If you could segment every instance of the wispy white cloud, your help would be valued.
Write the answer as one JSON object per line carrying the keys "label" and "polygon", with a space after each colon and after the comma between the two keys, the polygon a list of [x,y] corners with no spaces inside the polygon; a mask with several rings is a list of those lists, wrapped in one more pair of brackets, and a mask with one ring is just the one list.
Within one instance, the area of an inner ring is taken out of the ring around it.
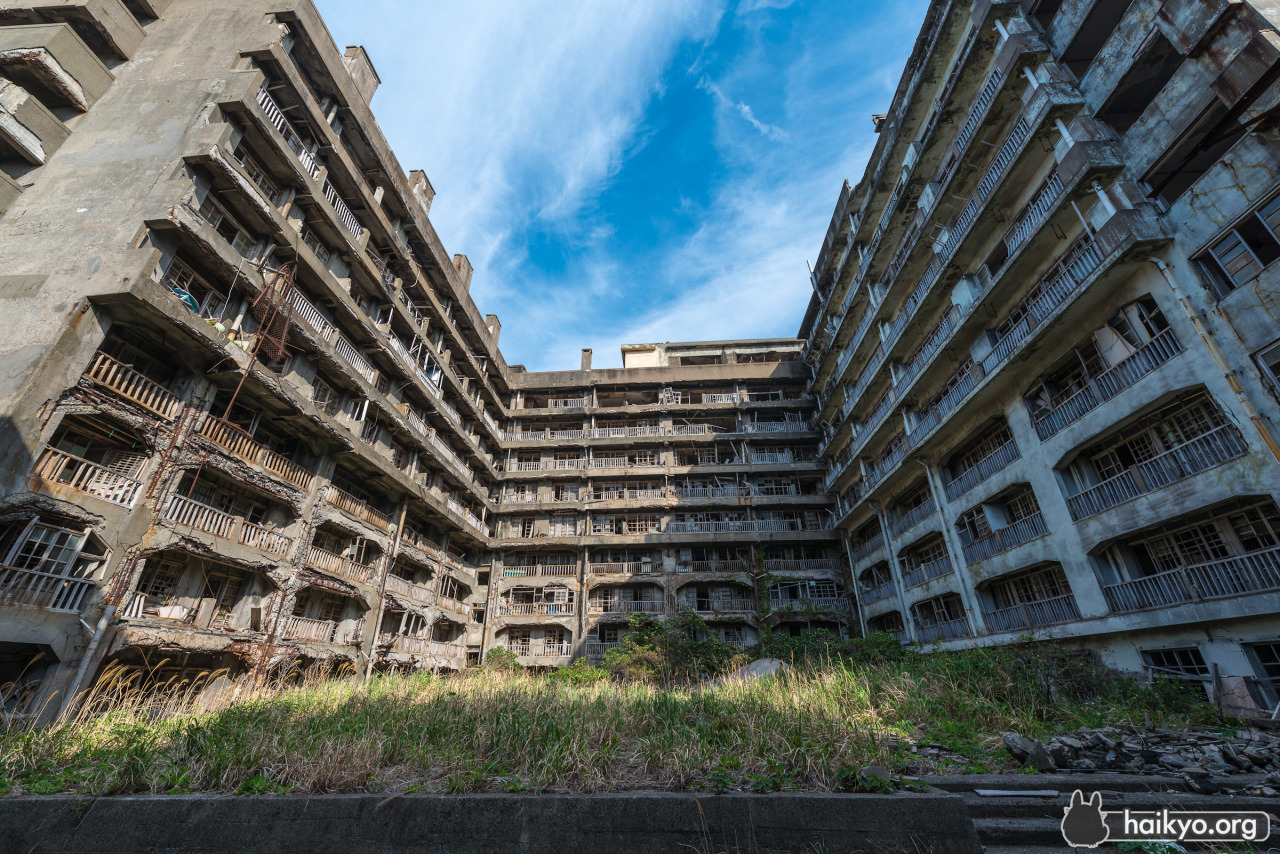
{"label": "wispy white cloud", "polygon": [[726,95],[722,88],[708,77],[704,75],[698,83],[698,87],[712,95],[720,106],[728,108],[736,112],[765,137],[777,141],[785,140],[788,136],[785,130],[775,125],[767,124],[759,120],[750,106],[742,101],[734,101]]}

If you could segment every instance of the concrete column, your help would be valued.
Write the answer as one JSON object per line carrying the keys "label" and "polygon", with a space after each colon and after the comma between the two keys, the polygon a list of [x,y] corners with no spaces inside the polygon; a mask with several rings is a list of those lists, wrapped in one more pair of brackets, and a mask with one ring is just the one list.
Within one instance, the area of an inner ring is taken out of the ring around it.
{"label": "concrete column", "polygon": [[958,583],[959,591],[966,610],[969,614],[975,636],[985,634],[986,628],[983,618],[978,596],[971,583],[963,555],[963,547],[954,525],[954,520],[949,514],[950,509],[944,499],[941,476],[936,466],[917,459],[926,471],[931,491],[942,516],[942,534],[953,564],[953,570]]}

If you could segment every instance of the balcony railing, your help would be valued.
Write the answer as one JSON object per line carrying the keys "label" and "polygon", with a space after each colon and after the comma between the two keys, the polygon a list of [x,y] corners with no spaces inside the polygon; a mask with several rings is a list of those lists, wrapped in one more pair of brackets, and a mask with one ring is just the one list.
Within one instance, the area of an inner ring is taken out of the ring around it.
{"label": "balcony railing", "polygon": [[293,318],[300,317],[308,323],[322,339],[327,341],[331,339],[337,329],[296,287],[289,289],[288,298],[293,310]]}
{"label": "balcony railing", "polygon": [[737,392],[730,393],[706,393],[702,394],[702,402],[706,404],[741,403],[741,397]]}
{"label": "balcony railing", "polygon": [[785,573],[807,571],[836,571],[840,568],[838,560],[833,558],[814,558],[798,559],[766,558],[763,562],[765,568],[770,572]]}
{"label": "balcony railing", "polygon": [[610,650],[620,646],[620,642],[616,641],[610,642],[598,642],[588,641],[585,645],[585,655],[592,661],[599,661]]}
{"label": "balcony railing", "polygon": [[209,416],[199,430],[201,435],[245,461],[259,466],[304,490],[309,489],[314,476],[298,464],[260,444],[240,428],[218,418]]}
{"label": "balcony railing", "polygon": [[865,590],[861,595],[862,602],[865,604],[872,604],[887,599],[896,595],[896,588],[892,580],[889,580],[869,589]]}
{"label": "balcony railing", "polygon": [[577,572],[577,564],[533,564],[531,565],[512,565],[504,566],[503,571],[504,577],[531,577],[535,576],[550,577],[576,576]]}
{"label": "balcony railing", "polygon": [[972,564],[1009,550],[1030,541],[1048,534],[1047,526],[1040,511],[1003,528],[998,529],[985,536],[963,547],[963,555],[967,564]]}
{"label": "balcony railing", "polygon": [[539,643],[513,643],[506,646],[519,657],[569,657],[572,653],[572,643],[552,643],[543,642]]}
{"label": "balcony railing", "polygon": [[381,645],[389,646],[392,651],[413,655],[428,655],[449,658],[456,658],[462,656],[465,651],[464,645],[390,633],[385,633],[378,638]]}
{"label": "balcony railing", "polygon": [[1103,587],[1109,607],[1116,612],[1127,612],[1221,598],[1280,588],[1280,546],[1179,568]]}
{"label": "balcony railing", "polygon": [[989,631],[993,632],[1032,629],[1041,626],[1074,621],[1081,619],[1074,595],[1067,594],[1062,596],[1037,601],[1020,603],[1011,607],[984,612],[984,621]]}
{"label": "balcony railing", "polygon": [[1071,395],[1034,415],[1034,424],[1039,438],[1043,441],[1059,432],[1163,364],[1182,351],[1183,347],[1174,335],[1172,329],[1166,329],[1121,361],[1089,380],[1087,384]]}
{"label": "balcony railing", "polygon": [[[324,195],[334,209],[339,220],[349,233],[358,239],[362,234],[364,229],[350,208],[330,182],[326,179],[323,189]],[[380,273],[386,271],[384,266]]]}
{"label": "balcony railing", "polygon": [[678,602],[678,606],[684,608],[690,608],[699,613],[754,613],[757,609],[757,601],[753,598],[729,598],[725,599],[683,600]]}
{"label": "balcony railing", "polygon": [[553,409],[584,409],[587,405],[587,397],[572,398],[548,399],[548,408]]}
{"label": "balcony railing", "polygon": [[221,538],[231,538],[237,520],[235,516],[178,494],[174,494],[167,505],[164,516],[168,520],[185,527],[190,527]]}
{"label": "balcony railing", "polygon": [[662,564],[651,561],[622,561],[618,562],[592,562],[588,564],[588,572],[592,574],[634,574],[658,572],[662,572]]}
{"label": "balcony railing", "polygon": [[895,538],[900,536],[927,518],[937,514],[937,507],[932,495],[925,502],[902,515],[889,525],[891,533]]}
{"label": "balcony railing", "polygon": [[314,156],[306,147],[303,141],[269,93],[264,85],[258,92],[257,102],[263,110],[269,122],[281,135],[288,146],[299,158],[309,175],[314,179],[319,177],[320,167]]}
{"label": "balcony railing", "polygon": [[0,565],[0,604],[10,606],[25,606],[63,613],[79,613],[89,592],[95,585],[91,579],[77,578],[9,566]]}
{"label": "balcony railing", "polygon": [[1007,442],[958,475],[944,486],[944,491],[949,501],[953,501],[997,472],[1005,468],[1021,457],[1020,452],[1014,440],[1010,438]]}
{"label": "balcony railing", "polygon": [[1067,498],[1073,521],[1079,521],[1203,471],[1244,455],[1249,449],[1238,431],[1232,425],[1223,425],[1121,472],[1094,486]]}
{"label": "balcony railing", "polygon": [[871,537],[858,543],[852,547],[852,558],[854,562],[859,562],[884,546],[885,542],[882,533],[877,533]]}
{"label": "balcony railing", "polygon": [[943,557],[915,567],[902,573],[903,586],[907,589],[922,585],[931,580],[942,577],[952,572],[952,566],[949,557]]}
{"label": "balcony railing", "polygon": [[917,620],[916,625],[916,636],[922,642],[931,642],[969,637],[971,633],[967,621],[963,619],[940,622],[929,625],[923,625]]}
{"label": "balcony railing", "polygon": [[746,572],[749,567],[746,560],[726,559],[724,560],[696,560],[677,563],[676,568],[677,573],[712,573],[723,572],[727,573]]}
{"label": "balcony railing", "polygon": [[666,609],[665,603],[660,600],[591,599],[589,603],[589,613],[596,614],[664,613]]}
{"label": "balcony railing", "polygon": [[325,500],[333,506],[384,531],[390,530],[391,518],[386,514],[373,508],[365,501],[329,483],[325,491]]}
{"label": "balcony railing", "polygon": [[47,482],[67,487],[123,507],[132,508],[143,486],[139,481],[116,473],[100,465],[51,447],[46,447],[38,459],[32,471],[32,475]]}
{"label": "balcony railing", "polygon": [[357,563],[347,556],[336,554],[313,544],[307,552],[306,565],[352,581],[364,584],[372,584],[375,571],[374,566]]}
{"label": "balcony railing", "polygon": [[776,433],[805,432],[814,429],[810,423],[802,421],[792,421],[764,422],[744,422],[744,433]]}
{"label": "balcony railing", "polygon": [[558,616],[571,615],[575,613],[575,603],[571,602],[555,603],[519,603],[501,602],[498,607],[498,616]]}
{"label": "balcony railing", "polygon": [[130,367],[125,365],[103,352],[98,352],[85,375],[93,381],[114,391],[123,397],[167,420],[172,420],[181,408],[182,401],[169,390]]}
{"label": "balcony railing", "polygon": [[389,573],[385,580],[385,588],[387,592],[404,596],[420,603],[429,603],[432,596],[430,589],[425,586],[396,575]]}
{"label": "balcony railing", "polygon": [[378,373],[355,347],[352,343],[339,333],[334,335],[334,346],[336,353],[372,385],[377,383]]}
{"label": "balcony railing", "polygon": [[843,597],[816,597],[792,599],[771,597],[770,606],[772,610],[847,610],[849,606],[848,600]]}
{"label": "balcony railing", "polygon": [[318,620],[295,616],[286,617],[283,627],[282,635],[285,639],[324,643],[333,642],[336,623],[330,620]]}

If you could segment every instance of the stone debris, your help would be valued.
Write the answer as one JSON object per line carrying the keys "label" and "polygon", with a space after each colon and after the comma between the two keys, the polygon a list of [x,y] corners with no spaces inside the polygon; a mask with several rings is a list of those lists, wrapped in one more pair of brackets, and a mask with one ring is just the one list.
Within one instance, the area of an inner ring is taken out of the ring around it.
{"label": "stone debris", "polygon": [[1271,796],[1280,791],[1280,737],[1254,729],[1241,730],[1233,737],[1208,729],[1182,730],[1139,727],[1106,727],[1096,729],[1082,728],[1074,733],[1051,737],[1047,742],[1029,738],[1013,732],[1004,733],[1002,739],[1006,751],[1022,765],[1041,771],[1115,771],[1182,776],[1193,790],[1208,793],[1222,790],[1217,779],[1244,773],[1269,773],[1265,784],[1251,786],[1245,793]]}

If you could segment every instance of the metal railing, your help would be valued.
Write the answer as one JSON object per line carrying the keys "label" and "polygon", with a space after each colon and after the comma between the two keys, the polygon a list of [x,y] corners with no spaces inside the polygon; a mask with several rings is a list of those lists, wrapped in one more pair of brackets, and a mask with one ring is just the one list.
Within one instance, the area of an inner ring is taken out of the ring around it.
{"label": "metal railing", "polygon": [[763,562],[765,569],[771,572],[780,572],[785,573],[807,571],[836,571],[840,568],[839,561],[834,558],[809,558],[799,559],[765,558]]}
{"label": "metal railing", "polygon": [[81,610],[90,591],[95,586],[91,579],[78,578],[4,565],[0,565],[0,604],[8,606],[25,606],[63,613],[77,613]]}
{"label": "metal railing", "polygon": [[971,633],[967,621],[963,619],[946,621],[925,626],[916,620],[916,634],[919,641],[926,642],[949,640],[970,637]]}
{"label": "metal railing", "polygon": [[702,393],[702,403],[706,404],[741,403],[741,395],[735,392],[730,393]]}
{"label": "metal railing", "polygon": [[377,372],[351,342],[346,339],[341,333],[336,333],[334,337],[334,347],[337,354],[371,384],[375,384],[377,380]]}
{"label": "metal railing", "polygon": [[963,546],[963,555],[967,564],[972,564],[1009,550],[1032,540],[1048,534],[1047,526],[1040,511],[1003,528],[998,529],[983,537]]}
{"label": "metal railing", "polygon": [[143,486],[136,480],[117,473],[100,465],[51,447],[46,447],[37,460],[31,475],[49,483],[67,487],[123,507],[132,508]]}
{"label": "metal railing", "polygon": [[730,598],[726,599],[682,600],[676,604],[680,607],[693,609],[696,613],[754,613],[757,609],[757,601],[753,598]]}
{"label": "metal railing", "polygon": [[114,391],[129,400],[165,419],[172,420],[183,405],[181,399],[158,383],[103,352],[97,352],[85,375],[91,380]]}
{"label": "metal railing", "polygon": [[861,597],[864,604],[870,604],[885,600],[896,595],[896,587],[891,579],[862,592]]}
{"label": "metal railing", "polygon": [[602,658],[608,651],[621,645],[619,641],[607,642],[598,642],[588,641],[585,645],[585,653],[588,658],[593,661],[597,661]]}
{"label": "metal railing", "polygon": [[884,547],[885,541],[882,533],[877,533],[870,538],[853,545],[851,551],[853,561],[857,562],[863,560],[876,551]]}
{"label": "metal railing", "polygon": [[1020,603],[1011,607],[983,612],[984,620],[989,631],[1013,631],[1036,628],[1040,626],[1073,621],[1082,619],[1073,593],[1037,601]]}
{"label": "metal railing", "polygon": [[503,572],[504,577],[530,577],[534,576],[551,577],[558,577],[573,576],[577,574],[577,564],[527,564],[525,565],[504,565]]}
{"label": "metal railing", "polygon": [[1102,587],[1108,603],[1113,611],[1126,612],[1226,597],[1280,588],[1280,547],[1272,547],[1240,555],[1182,567]]}
{"label": "metal railing", "polygon": [[293,309],[292,317],[296,318],[300,317],[308,323],[322,339],[327,341],[331,340],[336,328],[295,286],[288,291],[288,299]]}
{"label": "metal railing", "polygon": [[1021,455],[1015,441],[1010,436],[1009,440],[947,483],[943,489],[948,501],[953,501],[994,474],[1019,459]]}
{"label": "metal railing", "polygon": [[511,644],[506,646],[519,657],[566,657],[572,655],[572,643],[553,643],[541,642],[543,643]]}
{"label": "metal railing", "polygon": [[932,495],[925,502],[902,515],[889,525],[891,534],[897,538],[930,516],[938,514],[937,507]]}
{"label": "metal railing", "polygon": [[584,409],[587,405],[587,397],[574,398],[548,399],[548,408],[553,409]]}
{"label": "metal railing", "polygon": [[1038,436],[1042,441],[1051,437],[1133,384],[1139,379],[1155,370],[1184,349],[1171,329],[1165,329],[1124,359],[1089,380],[1082,388],[1050,407],[1034,414],[1033,419]]}
{"label": "metal railing", "polygon": [[1233,425],[1223,425],[1135,465],[1067,499],[1073,521],[1079,521],[1102,512],[1120,504],[1246,454],[1249,448]]}
{"label": "metal railing", "polygon": [[320,167],[315,157],[306,147],[304,143],[264,85],[258,92],[257,102],[264,112],[269,122],[282,136],[286,144],[298,157],[308,174],[315,180],[319,177]]}
{"label": "metal railing", "polygon": [[945,576],[952,571],[952,565],[949,557],[944,557],[915,567],[902,573],[903,588],[911,588],[922,585],[931,580]]}
{"label": "metal railing", "polygon": [[422,603],[430,603],[432,594],[429,588],[396,575],[388,573],[385,580],[385,588],[388,592],[401,595]]}

